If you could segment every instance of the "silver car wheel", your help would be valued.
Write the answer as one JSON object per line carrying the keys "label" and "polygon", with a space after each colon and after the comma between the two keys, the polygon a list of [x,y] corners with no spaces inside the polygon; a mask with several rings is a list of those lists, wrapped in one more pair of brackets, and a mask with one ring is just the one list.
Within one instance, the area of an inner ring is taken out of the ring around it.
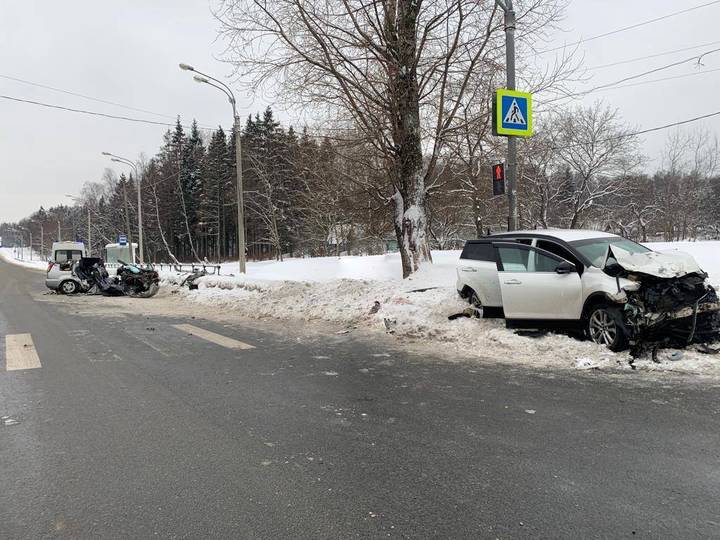
{"label": "silver car wheel", "polygon": [[64,281],[61,285],[61,291],[65,294],[73,294],[77,291],[78,287],[76,283],[72,281]]}
{"label": "silver car wheel", "polygon": [[597,309],[592,314],[589,321],[589,331],[591,339],[596,343],[608,346],[612,345],[616,342],[618,330],[617,323],[607,310],[603,309]]}

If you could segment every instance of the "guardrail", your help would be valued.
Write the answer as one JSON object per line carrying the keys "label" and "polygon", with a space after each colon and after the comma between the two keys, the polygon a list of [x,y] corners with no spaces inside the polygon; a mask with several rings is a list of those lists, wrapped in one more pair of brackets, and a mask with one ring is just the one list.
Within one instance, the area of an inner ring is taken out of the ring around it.
{"label": "guardrail", "polygon": [[211,275],[220,275],[221,269],[221,265],[217,264],[215,265],[211,264],[191,263],[186,264],[166,263],[153,263],[151,266],[156,269],[162,270],[167,269],[182,273],[191,273],[201,269]]}

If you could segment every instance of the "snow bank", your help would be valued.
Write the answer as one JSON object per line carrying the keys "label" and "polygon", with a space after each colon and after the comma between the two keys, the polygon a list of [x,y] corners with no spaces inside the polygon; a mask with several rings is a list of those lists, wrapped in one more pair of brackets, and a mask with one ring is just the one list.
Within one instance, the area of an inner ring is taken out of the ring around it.
{"label": "snow bank", "polygon": [[32,255],[33,261],[29,260],[30,256],[30,251],[26,248],[24,251],[24,259],[19,258],[20,256],[20,251],[14,248],[4,248],[0,248],[0,257],[7,262],[21,266],[35,269],[46,270],[47,266],[47,262],[41,259],[40,254],[34,251]]}
{"label": "snow bank", "polygon": [[[282,281],[299,281],[324,282],[340,279],[371,280],[379,281],[400,280],[402,276],[400,257],[399,253],[376,256],[356,256],[301,258],[291,258],[281,262],[275,261],[247,262],[247,274],[251,279]],[[434,265],[428,265],[432,273],[442,273],[444,277],[454,275],[456,262],[460,254],[459,250],[447,251],[432,251]],[[221,274],[226,275],[238,273],[238,262],[230,262],[221,264]]]}
{"label": "snow bank", "polygon": [[[447,317],[466,308],[467,304],[458,297],[455,286],[458,251],[433,251],[434,264],[426,266],[408,280],[402,280],[399,256],[395,254],[363,257],[333,257],[249,263],[247,276],[210,276],[199,279],[199,290],[182,292],[190,301],[240,313],[250,318],[274,318],[287,320],[326,321],[352,328],[364,328],[387,332],[414,343],[441,344],[443,352],[460,357],[472,356],[501,363],[574,369],[631,369],[628,353],[615,354],[603,347],[564,336],[550,334],[540,337],[525,337],[505,328],[504,320],[460,318],[450,322]],[[660,365],[645,359],[634,362],[637,367],[645,370],[699,373],[720,376],[720,359],[687,350],[678,355],[666,350],[660,356]],[[714,283],[720,283],[720,241],[675,244],[648,244],[653,249],[678,248],[695,256],[702,267],[709,272]],[[165,281],[177,282],[180,276],[165,273]],[[235,271],[235,264],[223,266],[224,271]]]}

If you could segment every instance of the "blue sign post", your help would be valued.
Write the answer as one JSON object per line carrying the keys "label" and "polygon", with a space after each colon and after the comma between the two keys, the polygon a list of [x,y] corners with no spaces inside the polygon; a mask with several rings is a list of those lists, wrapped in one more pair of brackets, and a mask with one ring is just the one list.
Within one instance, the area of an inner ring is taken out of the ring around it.
{"label": "blue sign post", "polygon": [[494,105],[493,127],[495,135],[506,136],[513,136],[528,137],[532,136],[532,95],[528,93],[504,89],[497,90]]}

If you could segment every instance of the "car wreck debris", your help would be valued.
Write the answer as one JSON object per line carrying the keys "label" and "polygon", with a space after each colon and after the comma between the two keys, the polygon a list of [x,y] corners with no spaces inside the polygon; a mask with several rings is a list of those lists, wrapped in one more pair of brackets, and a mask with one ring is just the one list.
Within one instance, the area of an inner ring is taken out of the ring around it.
{"label": "car wreck debris", "polygon": [[196,280],[202,277],[206,276],[211,274],[204,268],[199,268],[197,269],[193,269],[193,271],[187,275],[179,285],[181,287],[187,285],[190,290],[196,290],[200,287]]}
{"label": "car wreck debris", "polygon": [[138,266],[120,261],[121,265],[118,269],[116,276],[110,276],[102,259],[85,257],[77,261],[73,267],[72,272],[80,280],[81,286],[80,292],[91,294],[101,294],[105,296],[127,296],[141,298],[148,298],[154,296],[159,291],[159,274],[154,270],[146,269]]}
{"label": "car wreck debris", "polygon": [[[621,317],[632,355],[634,359],[650,351],[656,360],[658,348],[683,348],[693,344],[704,345],[697,350],[714,352],[708,345],[720,340],[720,302],[716,290],[707,283],[707,275],[689,255],[675,253],[671,255],[659,252],[632,254],[617,247],[609,247],[604,270],[618,280],[618,294],[612,299],[622,304]],[[624,286],[620,286],[620,279],[628,280]]]}

